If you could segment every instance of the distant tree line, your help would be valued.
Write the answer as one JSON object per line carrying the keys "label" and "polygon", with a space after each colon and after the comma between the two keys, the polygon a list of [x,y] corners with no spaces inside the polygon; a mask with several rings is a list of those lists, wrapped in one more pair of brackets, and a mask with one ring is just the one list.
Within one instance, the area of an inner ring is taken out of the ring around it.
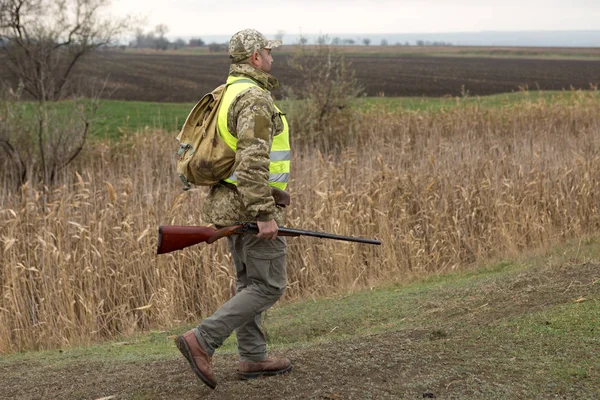
{"label": "distant tree line", "polygon": [[[315,44],[320,45],[331,45],[335,46],[354,45],[361,44],[365,46],[370,46],[373,41],[369,38],[346,38],[334,37],[332,38],[327,35],[320,35],[315,40]],[[396,42],[394,46],[409,46],[413,45],[420,46],[452,46],[453,44],[449,42],[439,41],[432,41],[416,40],[412,45],[409,41],[401,42]],[[308,38],[301,35],[296,43],[302,45],[308,44]],[[388,39],[382,38],[379,44],[381,46],[388,46],[389,44]]]}
{"label": "distant tree line", "polygon": [[439,41],[432,41],[434,42],[429,41],[417,40],[416,43],[417,46],[435,46],[440,47],[453,46],[453,44],[449,42]]}
{"label": "distant tree line", "polygon": [[[207,47],[210,52],[218,52],[227,51],[228,47],[228,43],[220,43],[212,42],[208,44],[201,38],[191,38],[187,42],[180,38],[170,42],[165,36],[168,32],[168,27],[162,24],[156,26],[153,30],[146,32],[139,30],[136,33],[135,39],[129,43],[129,47],[138,48],[144,48],[160,50],[200,47]],[[328,35],[320,35],[314,41],[314,43],[321,46],[326,45],[340,46],[355,45],[361,44],[369,47],[372,43],[372,39],[367,37],[363,38],[351,38],[331,37]],[[441,47],[452,46],[452,43],[443,41],[435,41],[417,40],[412,43],[408,41],[403,42],[395,42],[394,46],[434,46]],[[303,45],[309,44],[309,39],[301,34],[297,40],[296,44]],[[285,35],[285,31],[278,31],[274,38],[282,40]],[[381,47],[391,45],[386,38],[382,38],[379,43]]]}
{"label": "distant tree line", "polygon": [[190,38],[187,42],[180,38],[170,42],[166,36],[168,32],[168,26],[161,24],[156,26],[153,30],[146,32],[139,30],[136,32],[135,39],[129,43],[129,47],[133,48],[137,48],[161,50],[187,48],[207,47],[210,52],[215,52],[226,51],[228,48],[228,43],[217,43],[213,42],[208,45],[202,38]]}

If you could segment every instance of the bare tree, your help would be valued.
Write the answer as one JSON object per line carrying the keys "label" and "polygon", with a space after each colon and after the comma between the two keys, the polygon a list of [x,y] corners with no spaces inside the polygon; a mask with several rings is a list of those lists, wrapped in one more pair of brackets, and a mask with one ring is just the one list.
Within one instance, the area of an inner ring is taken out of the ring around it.
{"label": "bare tree", "polygon": [[275,36],[275,39],[283,41],[284,35],[285,37],[286,31],[284,30],[278,30]]}
{"label": "bare tree", "polygon": [[[84,56],[103,46],[110,44],[129,27],[130,18],[103,18],[100,10],[109,4],[109,0],[0,0],[0,56],[3,66],[19,82],[16,90],[4,88],[0,91],[0,148],[8,157],[17,184],[22,184],[29,180],[49,185],[55,182],[57,173],[73,161],[81,152],[85,146],[92,122],[99,105],[100,94],[104,89],[106,82],[97,87],[88,79],[84,84],[73,79],[74,68]],[[73,100],[73,104],[48,102],[66,98],[68,94]],[[23,101],[24,93],[37,100],[37,104]]]}
{"label": "bare tree", "polygon": [[208,46],[209,52],[219,52],[227,50],[228,46],[228,44],[217,43],[215,42],[211,42]]}
{"label": "bare tree", "polygon": [[89,80],[86,84],[87,92],[85,96],[74,97],[70,102],[65,101],[49,103],[45,102],[34,103],[21,100],[22,86],[15,90],[3,88],[0,91],[0,153],[4,152],[7,157],[5,161],[11,175],[17,187],[29,181],[49,186],[55,183],[59,173],[79,156],[86,144],[93,123],[100,105],[100,99],[106,87],[106,81]]}
{"label": "bare tree", "polygon": [[168,38],[167,40],[165,36],[169,31],[169,29],[167,25],[163,24],[160,24],[156,26],[155,31],[158,36],[158,37],[155,44],[157,51],[158,49],[165,50],[168,48],[169,43]]}
{"label": "bare tree", "polygon": [[186,47],[186,43],[183,39],[179,38],[173,42],[174,49],[177,50],[177,49]]}
{"label": "bare tree", "polygon": [[330,40],[330,37],[326,34],[322,34],[317,37],[316,44],[320,46],[324,46],[329,44]]}
{"label": "bare tree", "polygon": [[354,139],[350,133],[356,114],[350,105],[363,91],[362,87],[355,76],[355,72],[350,63],[346,61],[342,53],[337,52],[329,45],[318,45],[314,48],[309,49],[305,48],[293,53],[287,60],[289,68],[300,75],[303,84],[295,89],[288,87],[284,89],[286,97],[291,100],[305,100],[294,102],[290,106],[290,124],[295,133],[296,143],[302,145],[314,145],[320,150],[324,152],[339,150],[345,146],[349,141]]}
{"label": "bare tree", "polygon": [[191,38],[189,41],[188,45],[191,47],[199,47],[204,46],[206,45],[204,41],[200,38]]}
{"label": "bare tree", "polygon": [[66,96],[65,89],[72,75],[75,66],[85,55],[102,46],[110,44],[130,26],[130,18],[102,18],[100,11],[109,4],[111,0],[0,0],[0,40],[4,43],[0,48],[0,54],[4,55],[3,63],[7,70],[23,84],[23,90],[36,100],[57,100]]}

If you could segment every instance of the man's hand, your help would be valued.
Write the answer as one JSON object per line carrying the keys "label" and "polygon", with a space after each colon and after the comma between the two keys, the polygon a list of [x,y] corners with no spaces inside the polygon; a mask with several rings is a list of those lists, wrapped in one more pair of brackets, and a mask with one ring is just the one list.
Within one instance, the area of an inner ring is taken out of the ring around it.
{"label": "man's hand", "polygon": [[268,240],[275,240],[277,236],[278,230],[278,225],[274,219],[266,222],[257,221],[257,225],[259,230],[259,232],[256,236],[261,239]]}

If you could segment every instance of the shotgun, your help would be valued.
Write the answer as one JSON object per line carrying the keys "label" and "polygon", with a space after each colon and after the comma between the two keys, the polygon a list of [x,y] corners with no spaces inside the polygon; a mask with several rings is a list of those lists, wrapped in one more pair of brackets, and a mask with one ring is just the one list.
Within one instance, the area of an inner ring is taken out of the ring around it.
{"label": "shotgun", "polygon": [[[234,234],[256,234],[260,231],[255,223],[242,223],[225,227],[218,229],[206,226],[159,226],[157,254],[163,254],[178,250],[203,242],[210,244],[221,238]],[[330,239],[363,243],[381,245],[382,241],[327,233],[294,229],[290,228],[280,227],[278,230],[278,236],[309,236]]]}

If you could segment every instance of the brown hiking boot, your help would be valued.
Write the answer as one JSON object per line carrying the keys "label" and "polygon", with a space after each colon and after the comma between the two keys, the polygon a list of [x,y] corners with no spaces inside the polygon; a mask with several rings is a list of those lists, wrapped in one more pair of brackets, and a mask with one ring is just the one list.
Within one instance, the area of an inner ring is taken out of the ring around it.
{"label": "brown hiking boot", "polygon": [[211,359],[212,357],[208,355],[200,345],[197,340],[193,330],[190,330],[183,335],[176,338],[175,341],[178,348],[183,355],[188,361],[195,374],[208,386],[213,389],[216,387],[217,383],[212,370]]}
{"label": "brown hiking boot", "polygon": [[270,358],[270,357],[263,361],[259,362],[239,361],[238,376],[241,379],[253,379],[262,376],[270,376],[282,374],[291,371],[292,367],[290,360],[283,358]]}

